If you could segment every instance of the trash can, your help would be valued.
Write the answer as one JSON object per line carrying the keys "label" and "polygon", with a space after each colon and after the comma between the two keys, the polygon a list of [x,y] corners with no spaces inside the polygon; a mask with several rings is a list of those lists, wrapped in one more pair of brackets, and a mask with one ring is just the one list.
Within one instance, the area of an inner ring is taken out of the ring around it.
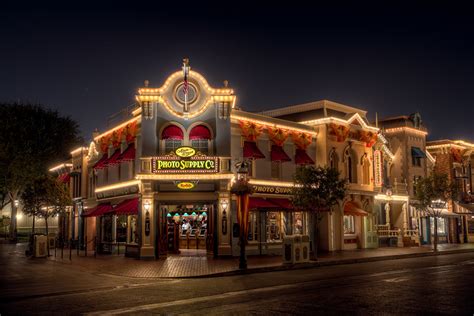
{"label": "trash can", "polygon": [[294,240],[293,236],[289,235],[284,237],[283,242],[283,252],[282,250],[283,258],[283,263],[291,264],[294,263]]}
{"label": "trash can", "polygon": [[43,235],[35,235],[34,238],[34,257],[46,257],[47,255],[47,236]]}
{"label": "trash can", "polygon": [[310,260],[310,239],[308,235],[302,235],[301,238],[301,245],[302,257],[301,262],[309,262]]}

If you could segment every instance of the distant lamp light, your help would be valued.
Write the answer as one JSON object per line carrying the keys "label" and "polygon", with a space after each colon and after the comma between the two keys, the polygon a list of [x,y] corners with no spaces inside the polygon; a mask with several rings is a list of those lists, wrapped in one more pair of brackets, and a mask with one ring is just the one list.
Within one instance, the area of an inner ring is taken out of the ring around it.
{"label": "distant lamp light", "polygon": [[144,206],[145,210],[148,212],[150,209],[150,202],[149,201],[145,201]]}
{"label": "distant lamp light", "polygon": [[17,219],[20,219],[24,216],[20,213],[18,213],[16,216]]}
{"label": "distant lamp light", "polygon": [[15,207],[18,207],[19,205],[19,200],[15,200],[14,203]]}

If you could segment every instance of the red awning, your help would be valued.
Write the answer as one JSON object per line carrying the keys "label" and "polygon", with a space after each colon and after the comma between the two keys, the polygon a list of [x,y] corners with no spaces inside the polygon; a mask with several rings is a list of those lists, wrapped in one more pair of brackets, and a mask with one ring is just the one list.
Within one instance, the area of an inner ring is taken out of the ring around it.
{"label": "red awning", "polygon": [[357,204],[349,201],[349,202],[346,203],[344,207],[344,213],[345,215],[362,216],[367,216],[368,214],[367,212],[359,208]]}
{"label": "red awning", "polygon": [[313,164],[314,164],[314,162],[304,149],[296,149],[295,158],[295,163],[300,165]]}
{"label": "red awning", "polygon": [[121,155],[119,156],[118,160],[119,162],[126,161],[133,161],[135,158],[136,151],[135,148],[134,143],[131,143]]}
{"label": "red awning", "polygon": [[190,140],[203,139],[207,139],[207,140],[211,139],[211,134],[208,128],[202,125],[197,125],[199,126],[195,126],[190,132],[189,137]]}
{"label": "red awning", "polygon": [[117,205],[116,206],[113,210],[114,214],[119,215],[129,215],[138,214],[138,210],[139,200],[138,198],[134,198],[132,199],[128,199],[123,201]]}
{"label": "red awning", "polygon": [[294,208],[290,200],[286,198],[270,198],[266,200],[286,210],[293,210]]}
{"label": "red awning", "polygon": [[278,205],[274,204],[263,198],[257,197],[250,197],[249,200],[249,209],[267,209],[269,208],[274,209],[279,207]]}
{"label": "red awning", "polygon": [[107,153],[104,153],[100,160],[92,167],[95,169],[101,169],[106,167],[106,163],[108,159]]}
{"label": "red awning", "polygon": [[120,163],[119,159],[120,153],[120,148],[118,149],[116,149],[114,153],[112,155],[107,161],[105,164],[106,166],[111,165],[115,165]]}
{"label": "red awning", "polygon": [[286,162],[291,161],[291,159],[286,153],[281,146],[280,146],[273,144],[271,147],[271,160],[274,161]]}
{"label": "red awning", "polygon": [[248,141],[244,141],[243,153],[243,157],[246,158],[257,159],[261,159],[265,158],[265,155],[260,151],[255,142]]}
{"label": "red awning", "polygon": [[103,215],[103,214],[111,212],[113,210],[112,206],[108,203],[103,203],[105,204],[100,204],[90,210],[89,210],[81,215],[84,217],[95,217]]}
{"label": "red awning", "polygon": [[170,139],[183,140],[183,132],[180,128],[175,125],[170,125],[164,129],[161,136],[161,139]]}
{"label": "red awning", "polygon": [[69,183],[71,177],[69,173],[65,173],[58,176],[58,181],[62,183],[67,183],[65,184]]}

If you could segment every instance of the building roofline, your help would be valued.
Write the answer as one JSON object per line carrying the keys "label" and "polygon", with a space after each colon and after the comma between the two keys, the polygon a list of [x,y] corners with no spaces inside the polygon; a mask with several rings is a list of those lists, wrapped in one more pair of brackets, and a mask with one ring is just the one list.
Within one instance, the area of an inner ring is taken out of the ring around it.
{"label": "building roofline", "polygon": [[357,108],[339,103],[328,100],[320,100],[307,103],[295,105],[279,108],[268,110],[260,112],[261,115],[270,116],[268,117],[280,116],[303,112],[311,110],[320,109],[328,109],[340,111],[348,113],[359,113],[366,117],[367,111]]}

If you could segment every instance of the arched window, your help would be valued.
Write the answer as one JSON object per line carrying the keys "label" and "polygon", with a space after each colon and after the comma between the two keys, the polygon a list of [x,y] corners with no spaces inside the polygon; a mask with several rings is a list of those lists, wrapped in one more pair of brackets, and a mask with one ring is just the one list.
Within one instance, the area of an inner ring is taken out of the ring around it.
{"label": "arched window", "polygon": [[335,150],[335,148],[332,148],[329,155],[329,164],[330,168],[337,170],[339,170],[338,169],[339,160],[337,154]]}
{"label": "arched window", "polygon": [[210,143],[211,139],[211,135],[210,131],[206,126],[202,125],[197,125],[191,129],[189,136],[191,147],[204,154],[208,154],[209,152]]}
{"label": "arched window", "polygon": [[347,147],[344,152],[344,158],[345,168],[346,178],[348,179],[349,183],[357,183],[357,158],[355,152],[349,147]]}
{"label": "arched window", "polygon": [[362,184],[369,185],[370,185],[370,162],[367,156],[367,154],[364,154],[361,160],[362,170]]}
{"label": "arched window", "polygon": [[182,147],[184,135],[183,137],[183,132],[178,126],[174,125],[169,125],[163,130],[161,135],[161,139],[164,144],[164,151],[166,154],[172,151],[181,146]]}

